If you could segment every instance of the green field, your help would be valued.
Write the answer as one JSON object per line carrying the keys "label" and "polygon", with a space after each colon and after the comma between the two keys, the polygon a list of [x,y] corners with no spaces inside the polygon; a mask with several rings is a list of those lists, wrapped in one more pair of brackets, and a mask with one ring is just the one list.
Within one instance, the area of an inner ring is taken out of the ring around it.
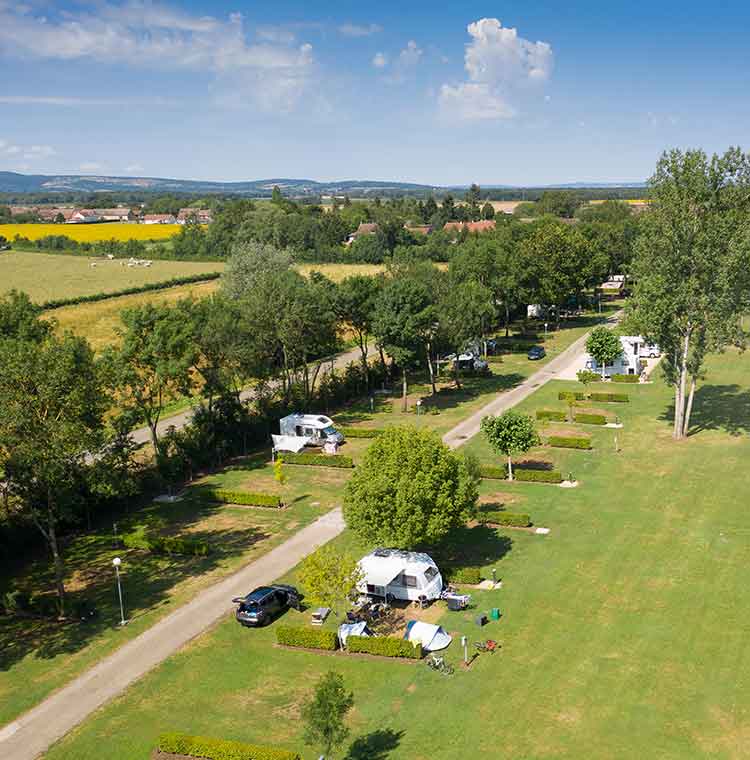
{"label": "green field", "polygon": [[167,261],[153,261],[150,267],[128,267],[125,260],[109,260],[92,257],[49,254],[38,252],[9,251],[0,254],[0,295],[12,289],[24,291],[36,302],[41,303],[47,301],[105,292],[112,292],[180,277],[224,270],[224,264],[217,262],[202,263]]}
{"label": "green field", "polygon": [[[300,706],[318,675],[332,668],[343,674],[357,704],[350,719],[352,746],[338,757],[424,760],[466,758],[710,758],[746,758],[750,739],[750,653],[745,630],[750,597],[746,470],[750,455],[750,357],[731,351],[708,362],[708,381],[697,393],[693,433],[685,443],[673,443],[670,429],[671,393],[661,382],[622,388],[632,399],[613,410],[625,424],[622,430],[587,428],[594,440],[593,452],[539,449],[525,458],[547,460],[580,482],[575,490],[546,485],[483,481],[482,499],[530,513],[535,524],[551,528],[547,537],[523,531],[468,527],[454,536],[454,549],[487,574],[495,567],[504,587],[495,592],[472,591],[479,610],[502,609],[502,619],[480,632],[503,642],[499,654],[481,656],[468,671],[445,678],[419,665],[292,652],[272,647],[275,626],[248,632],[229,619],[196,640],[79,727],[46,755],[51,760],[93,760],[105,752],[114,760],[148,756],[160,731],[177,730],[302,749],[307,759],[319,754],[303,745]],[[438,607],[430,611],[452,634],[480,638],[471,613],[450,613]],[[574,384],[555,380],[521,404],[524,411],[564,407],[556,393]],[[486,463],[497,462],[478,437],[465,445]],[[284,622],[307,623],[308,614],[288,613]],[[457,665],[461,649],[455,640],[446,656]],[[346,532],[336,542],[363,552]]]}

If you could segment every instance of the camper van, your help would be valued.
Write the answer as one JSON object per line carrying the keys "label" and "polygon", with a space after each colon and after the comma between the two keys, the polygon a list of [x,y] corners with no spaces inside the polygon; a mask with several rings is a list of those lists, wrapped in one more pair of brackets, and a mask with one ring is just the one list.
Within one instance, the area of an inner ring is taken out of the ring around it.
{"label": "camper van", "polygon": [[362,572],[362,579],[358,585],[358,590],[367,595],[392,599],[415,601],[423,597],[429,600],[439,599],[443,587],[443,580],[438,568],[430,556],[426,554],[395,549],[377,549],[361,559],[358,564]]}
{"label": "camper van", "polygon": [[327,443],[342,443],[344,439],[343,435],[335,429],[333,421],[324,415],[301,414],[295,413],[280,419],[280,436],[288,436],[306,439],[305,445],[322,446]]}
{"label": "camper van", "polygon": [[[646,344],[643,338],[639,336],[620,336],[622,352],[613,364],[607,364],[604,373],[606,378],[616,374],[629,375],[640,375],[643,369],[641,359]],[[584,369],[601,374],[602,369],[598,362],[591,356],[586,353]]]}

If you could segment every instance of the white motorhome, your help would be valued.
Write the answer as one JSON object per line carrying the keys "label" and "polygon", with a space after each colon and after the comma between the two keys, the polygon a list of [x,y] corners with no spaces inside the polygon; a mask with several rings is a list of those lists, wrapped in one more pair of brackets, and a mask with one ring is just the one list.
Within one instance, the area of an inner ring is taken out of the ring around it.
{"label": "white motorhome", "polygon": [[[650,353],[643,354],[646,347],[651,348],[641,336],[620,336],[622,352],[619,358],[612,364],[607,364],[604,369],[605,378],[616,374],[631,375],[640,375],[642,370],[641,356],[651,356]],[[591,355],[585,354],[585,369],[601,374],[603,368]]]}
{"label": "white motorhome", "polygon": [[394,549],[377,549],[361,559],[358,563],[363,575],[362,579],[358,585],[358,590],[367,595],[394,599],[414,601],[423,597],[429,600],[439,599],[443,588],[443,579],[436,564],[428,554]]}
{"label": "white motorhome", "polygon": [[336,430],[333,421],[324,415],[303,414],[295,413],[280,419],[280,436],[306,438],[305,445],[321,446],[327,443],[342,443],[345,437]]}

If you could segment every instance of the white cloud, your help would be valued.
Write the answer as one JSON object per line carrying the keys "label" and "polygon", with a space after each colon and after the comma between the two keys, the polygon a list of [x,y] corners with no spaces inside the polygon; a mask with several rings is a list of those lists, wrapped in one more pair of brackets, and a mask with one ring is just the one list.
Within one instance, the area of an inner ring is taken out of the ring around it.
{"label": "white cloud", "polygon": [[400,52],[399,59],[400,63],[406,66],[409,66],[417,64],[423,55],[423,51],[418,46],[414,40],[410,40],[405,48]]}
{"label": "white cloud", "polygon": [[79,171],[87,173],[100,171],[103,168],[102,165],[96,162],[84,162],[79,165]]}
{"label": "white cloud", "polygon": [[510,101],[519,89],[530,84],[546,81],[550,76],[553,65],[552,47],[544,41],[531,42],[519,36],[515,28],[505,28],[497,18],[484,18],[468,25],[467,30],[472,40],[465,48],[464,65],[469,80],[456,85],[444,84],[441,89],[439,99],[441,107],[447,115],[467,120],[496,119],[512,118],[517,112]]}
{"label": "white cloud", "polygon": [[377,52],[372,60],[372,65],[377,68],[382,68],[386,67],[388,63],[388,59],[386,55],[381,52]]}
{"label": "white cloud", "polygon": [[338,29],[339,33],[345,36],[352,37],[364,37],[379,33],[383,30],[381,26],[373,23],[366,25],[361,25],[350,23],[346,23],[339,26]]}
{"label": "white cloud", "polygon": [[132,164],[125,167],[124,170],[126,173],[137,174],[141,173],[145,171],[144,167],[142,165],[135,163],[137,164]]}
{"label": "white cloud", "polygon": [[261,26],[256,28],[255,33],[257,38],[267,42],[280,43],[288,45],[293,43],[297,37],[294,32],[287,28],[282,26]]}
{"label": "white cloud", "polygon": [[234,91],[239,87],[246,97],[262,107],[288,109],[311,82],[314,59],[310,44],[292,45],[292,40],[270,39],[268,33],[258,42],[249,42],[241,14],[231,14],[227,20],[194,15],[161,4],[132,0],[117,4],[105,0],[50,18],[28,6],[12,5],[0,0],[0,47],[5,53],[28,59],[81,60],[152,68],[181,69],[212,74],[221,85],[223,77],[231,77],[229,83]]}
{"label": "white cloud", "polygon": [[55,149],[49,145],[41,145],[37,144],[31,145],[24,145],[14,144],[4,140],[0,140],[0,159],[11,157],[15,160],[20,159],[26,162],[32,162],[47,158],[56,154]]}

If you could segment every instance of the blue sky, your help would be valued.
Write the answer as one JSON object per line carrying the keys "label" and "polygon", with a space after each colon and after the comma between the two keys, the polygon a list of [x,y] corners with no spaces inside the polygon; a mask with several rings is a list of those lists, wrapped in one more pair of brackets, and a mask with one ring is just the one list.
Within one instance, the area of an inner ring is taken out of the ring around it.
{"label": "blue sky", "polygon": [[750,141],[750,59],[747,42],[750,7],[744,2],[700,3],[504,2],[253,2],[230,0],[192,2],[0,0],[0,169],[36,173],[56,172],[232,180],[284,177],[323,179],[387,179],[443,184],[530,184],[572,181],[638,181],[648,177],[660,152],[667,147],[702,147],[710,152]]}

